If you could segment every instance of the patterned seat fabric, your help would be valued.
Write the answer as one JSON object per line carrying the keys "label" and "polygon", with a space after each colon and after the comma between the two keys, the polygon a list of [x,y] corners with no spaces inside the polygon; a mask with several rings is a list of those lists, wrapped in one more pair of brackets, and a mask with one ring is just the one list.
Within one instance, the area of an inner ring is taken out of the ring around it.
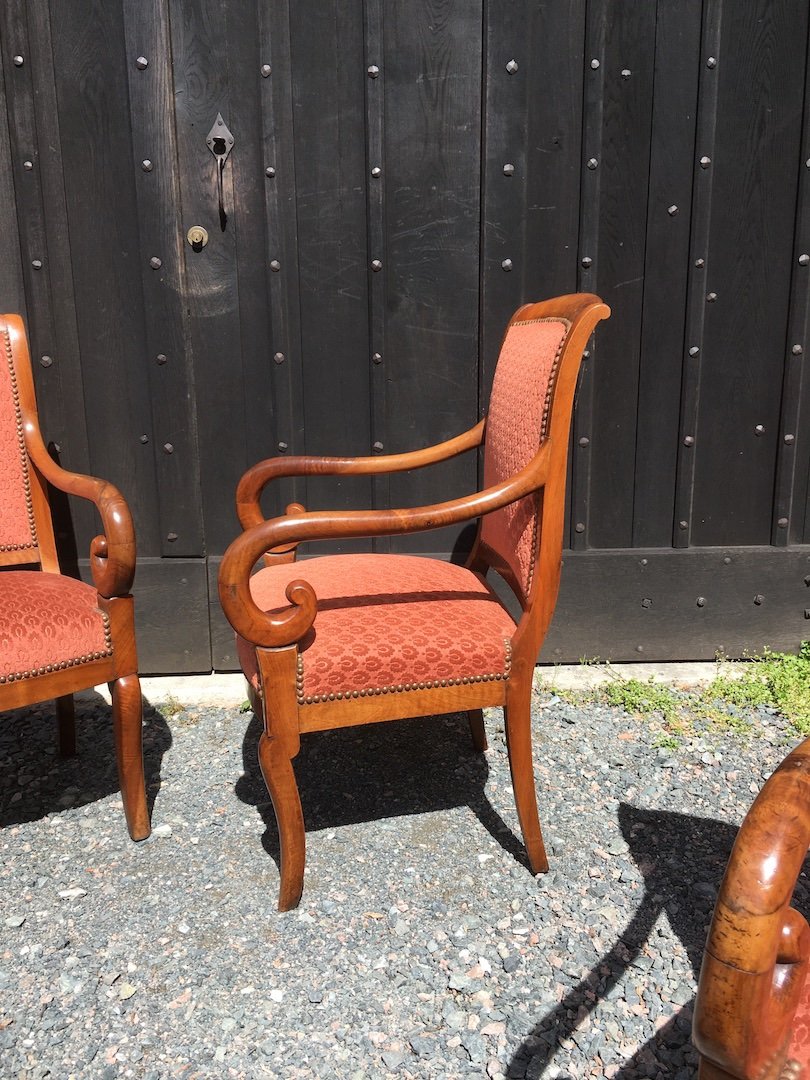
{"label": "patterned seat fabric", "polygon": [[[315,624],[301,645],[299,657],[298,704],[508,678],[511,640],[516,625],[487,584],[478,576],[465,568],[433,559],[410,556],[373,554],[330,556],[263,569],[251,578],[251,592],[259,607],[268,612],[289,608],[284,591],[289,582],[302,578],[312,584],[319,602]],[[254,646],[237,636],[237,646],[243,670],[255,687],[259,684]]]}
{"label": "patterned seat fabric", "polygon": [[804,1078],[804,1080],[810,1080],[810,975],[805,980],[802,997],[793,1019],[793,1028],[788,1056],[788,1061],[794,1061],[803,1069],[794,1079]]}
{"label": "patterned seat fabric", "polygon": [[0,684],[20,680],[113,655],[108,616],[99,609],[97,589],[80,581],[58,575],[32,571],[0,571]]}

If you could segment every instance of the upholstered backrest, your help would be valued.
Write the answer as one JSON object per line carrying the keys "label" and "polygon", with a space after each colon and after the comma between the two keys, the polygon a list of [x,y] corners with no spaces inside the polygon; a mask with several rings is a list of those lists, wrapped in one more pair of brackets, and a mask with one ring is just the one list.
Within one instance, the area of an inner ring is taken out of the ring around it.
{"label": "upholstered backrest", "polygon": [[13,561],[19,561],[30,550],[32,562],[38,560],[38,544],[32,490],[31,470],[24,442],[19,382],[11,333],[5,320],[0,320],[0,562],[7,561],[2,558],[3,554],[14,552],[18,557]]}
{"label": "upholstered backrest", "polygon": [[[495,372],[486,427],[484,465],[484,487],[490,487],[506,480],[526,466],[535,455],[548,431],[549,417],[561,353],[570,324],[563,318],[540,318],[511,324],[505,336]],[[485,516],[482,524],[481,539],[511,570],[524,597],[528,596],[534,574],[540,495],[535,494]]]}

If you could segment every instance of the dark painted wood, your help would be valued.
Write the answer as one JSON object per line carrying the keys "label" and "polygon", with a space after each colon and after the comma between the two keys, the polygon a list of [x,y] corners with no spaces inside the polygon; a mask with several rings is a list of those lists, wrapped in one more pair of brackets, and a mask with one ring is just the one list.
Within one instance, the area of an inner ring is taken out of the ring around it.
{"label": "dark painted wood", "polygon": [[[172,673],[204,673],[211,671],[211,653],[208,621],[209,593],[205,559],[168,559],[139,556],[132,591],[135,603],[136,638],[140,673],[144,675]],[[79,571],[83,580],[91,580],[88,561],[80,558]]]}
{"label": "dark painted wood", "polygon": [[693,522],[693,501],[699,396],[705,353],[704,329],[707,309],[706,282],[710,272],[710,234],[719,97],[716,59],[719,55],[723,0],[710,0],[704,7],[700,50],[698,56],[700,71],[696,132],[695,157],[707,157],[711,163],[707,169],[695,168],[691,212],[691,246],[687,277],[684,353],[682,370],[679,435],[676,462],[672,543],[675,548],[689,547]]}
{"label": "dark painted wood", "polygon": [[[238,530],[233,500],[237,477],[254,461],[275,453],[361,454],[424,447],[473,424],[484,410],[505,319],[519,302],[580,287],[602,293],[615,311],[584,363],[577,401],[564,535],[577,552],[689,549],[702,544],[785,546],[810,541],[810,384],[806,372],[810,271],[798,258],[809,253],[807,8],[799,1],[660,0],[636,6],[601,0],[461,4],[459,0],[303,6],[289,2],[8,0],[0,9],[0,216],[9,252],[0,275],[5,308],[27,311],[43,427],[67,467],[110,475],[134,506],[142,557],[216,559]],[[472,455],[416,476],[284,479],[267,490],[263,511],[274,515],[295,499],[308,507],[416,505],[476,488],[477,465]],[[213,160],[204,139],[219,110],[237,139],[224,173],[228,226],[219,229]],[[92,512],[73,507],[58,539],[81,554],[97,526]],[[712,646],[680,622],[670,627],[672,652]],[[592,625],[585,604],[572,615],[568,658],[579,657],[578,634]],[[615,602],[608,573],[587,580],[595,606]],[[431,553],[460,546],[457,529],[420,540]],[[230,655],[215,610],[210,617],[218,666]],[[197,254],[184,239],[195,223],[209,229],[209,245]],[[197,664],[204,625],[189,628]],[[148,595],[156,625],[162,613],[157,589]],[[163,663],[189,663],[170,649]]]}
{"label": "dark painted wood", "polygon": [[[270,387],[274,416],[270,453],[278,453],[282,443],[291,453],[302,449],[304,436],[302,350],[298,266],[296,136],[293,120],[293,82],[290,28],[291,0],[281,0],[277,3],[259,5],[259,23],[262,63],[270,65],[273,75],[261,79],[259,94],[261,99],[264,163],[272,175],[265,177],[266,262],[270,267],[267,286],[269,306],[272,318],[272,355],[280,353],[285,360],[271,365]],[[267,512],[280,512],[289,502],[305,500],[305,486],[297,480],[280,485],[276,492],[268,494]]]}
{"label": "dark painted wood", "polygon": [[[20,256],[20,240],[15,197],[15,179],[11,168],[0,169],[0,229],[5,239],[6,256],[0,263],[0,309],[7,311],[14,311],[25,315],[25,297],[22,262]],[[11,162],[11,146],[8,117],[9,105],[5,89],[6,67],[11,63],[7,55],[0,53],[0,160]]]}
{"label": "dark painted wood", "polygon": [[[479,287],[478,272],[481,148],[480,141],[481,3],[419,1],[385,8],[384,55],[378,82],[385,97],[386,252],[383,267],[386,312],[384,352],[387,384],[385,454],[412,450],[447,439],[478,419],[477,368]],[[462,460],[440,465],[421,478],[417,489],[409,477],[391,477],[390,503],[404,506],[470,492],[477,484],[476,462]],[[393,540],[395,549],[424,550],[436,544],[435,538],[414,537]],[[437,543],[452,548],[459,533],[450,530]]]}
{"label": "dark painted wood", "polygon": [[[301,362],[306,426],[302,451],[308,454],[366,455],[371,447],[370,370],[372,366],[369,331],[368,254],[366,220],[365,84],[375,82],[364,75],[363,13],[360,5],[347,5],[335,0],[312,9],[295,4],[291,10],[291,39],[297,180],[296,209],[298,231],[301,328]],[[304,501],[308,508],[372,506],[372,485],[366,479],[338,484],[313,476],[307,480]],[[383,180],[375,179],[374,188],[380,190]]]}
{"label": "dark painted wood", "polygon": [[[599,362],[594,367],[593,410],[587,538],[590,547],[624,547],[632,544],[635,459],[645,261],[656,24],[655,5],[613,3],[604,3],[604,49],[590,58],[601,66],[587,69],[589,78],[602,78],[603,120],[598,237],[598,252],[580,252],[594,261],[588,271],[583,267],[581,288],[598,290],[615,314],[599,338]],[[665,206],[656,206],[656,211],[667,217]]]}
{"label": "dark painted wood", "polygon": [[90,471],[103,473],[124,490],[134,514],[141,553],[160,551],[156,508],[157,480],[151,452],[145,452],[139,437],[151,428],[151,406],[146,379],[142,379],[144,311],[141,296],[136,204],[130,145],[125,42],[120,5],[62,0],[51,7],[53,61],[57,82],[57,104],[80,355],[85,412],[94,418],[89,460]]}
{"label": "dark painted wood", "polygon": [[635,547],[670,546],[673,528],[676,465],[678,452],[682,369],[689,351],[685,344],[684,312],[687,292],[693,176],[706,170],[696,161],[705,151],[694,152],[700,56],[702,0],[678,0],[659,5],[656,27],[654,85],[641,337],[641,359],[638,394],[632,542]]}
{"label": "dark painted wood", "polygon": [[[792,250],[802,118],[808,6],[800,0],[754,0],[744,5],[725,4],[717,68],[719,117],[713,163],[714,176],[706,296],[716,295],[716,301],[707,304],[704,344],[704,365],[696,434],[692,537],[693,544],[768,544],[771,537],[772,505],[780,406],[781,374],[792,265],[799,253]],[[777,375],[760,359],[764,356],[775,357]]]}
{"label": "dark painted wood", "polygon": [[[157,479],[160,554],[175,557],[202,556],[204,549],[202,515],[199,497],[200,477],[193,378],[185,346],[185,295],[187,291],[184,260],[187,227],[181,209],[177,171],[172,78],[172,54],[165,0],[123,0],[130,111],[132,173],[135,179],[139,236],[139,264],[143,297],[140,369],[146,376],[151,406],[151,423],[142,446],[153,461]],[[162,259],[159,273],[149,263],[154,256]],[[145,56],[149,65],[141,71],[135,59]]]}
{"label": "dark painted wood", "polygon": [[[171,0],[170,7],[177,148],[184,223],[203,226],[209,234],[209,243],[198,252],[185,243],[189,343],[194,369],[199,437],[201,492],[207,550],[220,551],[236,527],[229,500],[246,459],[245,376],[241,337],[239,284],[236,257],[238,236],[256,225],[234,213],[233,179],[236,160],[249,144],[253,131],[236,94],[229,84],[227,8],[213,1]],[[220,113],[236,141],[223,173],[224,196],[228,219],[224,232],[220,227],[216,163],[205,139]],[[258,93],[261,76],[257,67],[253,70],[254,93]]]}
{"label": "dark painted wood", "polygon": [[583,657],[630,661],[646,661],[712,659],[718,654],[736,658],[762,652],[764,646],[796,652],[810,625],[805,614],[810,593],[804,579],[810,574],[810,549],[792,549],[721,547],[680,552],[669,549],[646,549],[566,553],[556,614],[540,662],[576,662]]}

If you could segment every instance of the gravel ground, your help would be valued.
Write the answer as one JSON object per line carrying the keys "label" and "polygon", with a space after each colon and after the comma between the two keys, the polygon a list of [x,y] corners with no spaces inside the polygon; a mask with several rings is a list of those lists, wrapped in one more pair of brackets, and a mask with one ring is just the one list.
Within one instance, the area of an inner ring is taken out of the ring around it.
{"label": "gravel ground", "polygon": [[307,736],[297,766],[308,831],[308,868],[303,903],[294,913],[277,914],[277,845],[273,816],[256,762],[257,722],[236,708],[146,707],[145,744],[155,829],[150,840],[136,846],[127,837],[115,777],[108,708],[100,698],[79,706],[79,757],[58,759],[49,707],[0,715],[0,1074],[3,1078],[226,1077],[335,1078],[549,1077],[692,1078],[697,1064],[689,1039],[695,979],[713,901],[737,825],[763,780],[798,739],[779,716],[760,708],[750,738],[705,726],[674,750],[658,748],[651,723],[607,706],[566,704],[542,689],[535,700],[535,755],[541,814],[553,869],[535,880],[522,860],[499,710],[487,713],[490,751],[474,753],[463,718],[446,717]]}

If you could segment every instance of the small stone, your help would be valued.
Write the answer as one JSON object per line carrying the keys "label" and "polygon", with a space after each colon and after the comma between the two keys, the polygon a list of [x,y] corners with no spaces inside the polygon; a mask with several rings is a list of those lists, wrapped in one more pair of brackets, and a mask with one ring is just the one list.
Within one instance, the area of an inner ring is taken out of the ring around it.
{"label": "small stone", "polygon": [[152,828],[152,837],[165,838],[171,837],[173,831],[171,825],[163,823]]}
{"label": "small stone", "polygon": [[87,895],[87,890],[80,887],[70,888],[71,889],[60,890],[58,894],[60,898],[67,900],[73,900],[78,899]]}
{"label": "small stone", "polygon": [[23,925],[27,917],[23,915],[13,915],[5,919],[5,926],[11,928],[17,928]]}
{"label": "small stone", "polygon": [[503,960],[503,968],[506,973],[511,974],[518,970],[521,965],[521,959],[518,955],[513,953],[507,956]]}
{"label": "small stone", "polygon": [[389,1070],[393,1072],[398,1069],[405,1059],[404,1055],[395,1051],[386,1051],[381,1054],[383,1062]]}
{"label": "small stone", "polygon": [[118,989],[118,998],[121,1000],[127,1000],[133,996],[137,991],[137,987],[125,981]]}

